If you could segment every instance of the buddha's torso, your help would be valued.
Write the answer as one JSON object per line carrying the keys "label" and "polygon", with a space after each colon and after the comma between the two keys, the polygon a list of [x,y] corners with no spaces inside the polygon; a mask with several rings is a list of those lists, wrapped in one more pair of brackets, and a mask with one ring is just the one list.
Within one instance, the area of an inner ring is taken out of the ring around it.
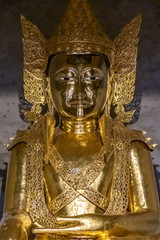
{"label": "buddha's torso", "polygon": [[[67,166],[72,170],[73,175],[76,175],[80,172],[84,172],[84,170],[89,169],[94,162],[97,158],[102,150],[102,144],[99,132],[85,135],[77,135],[73,134],[65,133],[58,135],[55,139],[52,147],[55,148],[62,158]],[[49,161],[50,162],[44,164],[44,176],[45,188],[46,200],[47,204],[61,194],[69,186],[56,170],[53,164]],[[83,214],[94,213],[105,213],[102,209],[98,207],[90,201],[85,197],[81,195],[79,195],[64,207],[55,213],[56,216],[63,215],[71,216]],[[112,178],[113,159],[112,157],[108,160],[103,154],[101,158],[104,162],[104,165],[101,171],[91,184],[88,185],[100,193],[105,197],[109,197],[109,188]],[[85,183],[85,175],[83,180]]]}

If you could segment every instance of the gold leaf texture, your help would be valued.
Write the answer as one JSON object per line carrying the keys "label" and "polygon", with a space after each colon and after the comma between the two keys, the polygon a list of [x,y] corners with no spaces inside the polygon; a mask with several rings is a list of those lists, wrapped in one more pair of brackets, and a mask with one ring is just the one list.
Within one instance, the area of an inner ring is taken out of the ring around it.
{"label": "gold leaf texture", "polygon": [[[115,52],[115,64],[114,68],[115,76],[114,74],[115,87],[114,92],[113,103],[116,107],[115,111],[118,116],[118,117],[125,118],[126,114],[129,116],[129,113],[126,113],[125,114],[124,105],[129,103],[133,100],[135,88],[136,72],[136,64],[138,45],[139,40],[138,36],[140,28],[141,22],[141,15],[139,15],[139,16],[132,20],[129,24],[125,26],[121,32],[115,40],[116,51]],[[128,123],[132,118],[132,117],[134,113],[133,110],[131,114],[130,112],[130,118],[126,117],[126,120],[124,118],[124,123],[127,120]]]}
{"label": "gold leaf texture", "polygon": [[44,86],[44,82],[45,74],[44,74],[47,63],[47,57],[46,57],[44,49],[45,39],[39,30],[39,29],[23,16],[21,16],[21,22],[23,34],[23,44],[24,66],[23,72],[24,88],[24,95],[26,100],[32,104],[33,104],[31,111],[30,118],[28,114],[28,117],[30,121],[35,119],[36,118],[34,117],[39,115],[41,111],[41,105],[45,103],[44,90],[43,91]]}

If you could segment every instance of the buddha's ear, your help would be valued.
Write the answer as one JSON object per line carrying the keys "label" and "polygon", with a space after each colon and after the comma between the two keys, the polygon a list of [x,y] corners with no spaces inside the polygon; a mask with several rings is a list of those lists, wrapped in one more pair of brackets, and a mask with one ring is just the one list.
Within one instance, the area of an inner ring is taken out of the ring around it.
{"label": "buddha's ear", "polygon": [[24,94],[25,98],[28,102],[32,104],[32,107],[30,111],[26,111],[25,113],[25,117],[30,121],[35,121],[39,118],[41,111],[42,104],[43,106],[45,102],[44,91],[44,82],[45,74],[44,74],[47,63],[47,59],[45,55],[44,44],[45,46],[45,39],[39,30],[39,29],[23,16],[21,16],[21,21],[23,37],[23,44],[24,66],[23,72],[24,90]]}
{"label": "buddha's ear", "polygon": [[117,116],[121,121],[126,123],[131,121],[135,111],[133,111],[125,112],[124,107],[124,105],[130,103],[133,99],[135,87],[136,73],[136,68],[137,54],[139,38],[138,37],[139,32],[142,18],[140,14],[127,25],[125,26],[121,32],[117,37],[115,40],[116,51],[115,54],[115,64],[114,68],[115,70],[114,74],[115,86],[115,90],[113,100],[113,104],[115,107],[115,111]]}

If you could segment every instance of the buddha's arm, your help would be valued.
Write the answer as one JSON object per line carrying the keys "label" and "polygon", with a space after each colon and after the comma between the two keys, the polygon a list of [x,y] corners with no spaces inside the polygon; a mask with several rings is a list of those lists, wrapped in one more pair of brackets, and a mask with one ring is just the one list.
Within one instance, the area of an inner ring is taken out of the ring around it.
{"label": "buddha's arm", "polygon": [[26,198],[25,194],[26,180],[26,167],[25,156],[26,144],[24,143],[19,143],[12,149],[11,154],[10,162],[8,172],[6,189],[5,202],[4,211],[4,215],[1,222],[0,231],[0,239],[19,239],[17,240],[23,239],[27,239],[27,232],[28,232],[31,225],[31,220],[29,216],[26,211]]}
{"label": "buddha's arm", "polygon": [[7,178],[6,190],[5,197],[5,201],[4,212],[7,212],[13,209],[17,209],[24,210],[26,209],[26,198],[25,194],[26,180],[26,167],[25,156],[26,144],[24,143],[20,143],[13,147],[11,151],[10,160]]}
{"label": "buddha's arm", "polygon": [[[131,161],[131,178],[130,199],[130,211],[133,212],[140,212],[146,210],[152,212],[152,211],[159,216],[159,204],[158,196],[155,178],[154,172],[149,149],[148,148],[143,142],[139,142],[137,141],[133,143],[132,142]],[[159,217],[157,219],[158,223],[159,221]]]}
{"label": "buddha's arm", "polygon": [[131,166],[132,172],[131,177],[130,202],[130,212],[126,214],[118,215],[97,215],[91,214],[65,218],[58,218],[58,220],[62,221],[64,220],[69,222],[78,223],[73,227],[67,228],[64,230],[70,232],[79,231],[83,231],[87,234],[89,234],[89,231],[105,231],[112,235],[122,235],[129,234],[135,232],[139,234],[147,234],[154,233],[158,230],[159,226],[159,210],[157,194],[154,175],[149,151],[143,143],[137,142],[132,143],[131,162]]}

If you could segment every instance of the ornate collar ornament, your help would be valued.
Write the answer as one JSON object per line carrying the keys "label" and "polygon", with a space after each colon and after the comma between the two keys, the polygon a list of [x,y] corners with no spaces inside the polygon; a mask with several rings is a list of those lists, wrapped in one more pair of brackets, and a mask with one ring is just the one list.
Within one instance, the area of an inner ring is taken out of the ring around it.
{"label": "ornate collar ornament", "polygon": [[24,59],[24,96],[27,101],[32,104],[31,110],[25,112],[25,116],[29,121],[34,122],[38,120],[42,115],[42,107],[47,104],[49,109],[51,108],[48,95],[47,78],[45,72],[48,64],[48,60],[50,56],[61,53],[72,54],[92,54],[96,53],[105,56],[110,66],[110,77],[108,82],[107,103],[107,111],[109,114],[111,105],[115,106],[115,112],[119,121],[123,123],[130,122],[134,114],[134,111],[125,111],[124,106],[132,101],[135,87],[137,49],[138,37],[141,21],[141,16],[139,16],[134,19],[127,25],[123,29],[114,42],[110,40],[108,36],[104,33],[102,28],[96,19],[89,5],[86,0],[71,0],[62,20],[54,32],[50,39],[45,39],[37,27],[22,16],[21,21],[23,33]]}

